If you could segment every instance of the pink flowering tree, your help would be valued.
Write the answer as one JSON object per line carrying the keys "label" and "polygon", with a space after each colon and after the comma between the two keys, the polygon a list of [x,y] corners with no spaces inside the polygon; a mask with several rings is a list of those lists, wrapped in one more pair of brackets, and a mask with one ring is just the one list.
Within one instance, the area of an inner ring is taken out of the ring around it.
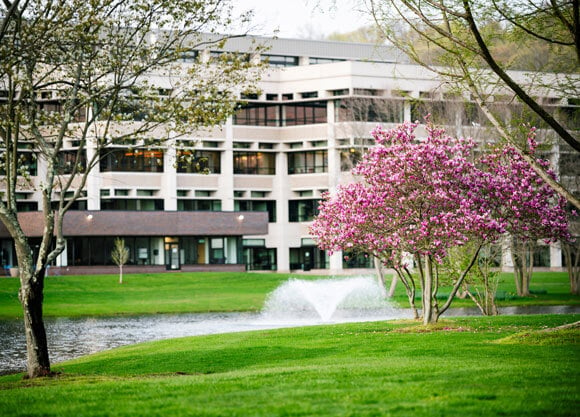
{"label": "pink flowering tree", "polygon": [[[491,239],[503,232],[502,225],[498,223],[470,197],[475,167],[470,160],[474,144],[471,140],[457,139],[447,136],[443,130],[428,125],[428,138],[418,142],[414,134],[417,124],[406,123],[392,130],[375,129],[372,134],[378,145],[369,151],[352,172],[361,181],[339,187],[335,196],[329,196],[321,203],[320,212],[311,229],[321,248],[332,251],[344,249],[363,249],[393,263],[397,271],[405,271],[406,265],[400,264],[401,253],[406,252],[412,254],[418,271],[422,294],[422,315],[425,324],[435,322],[449,306],[467,272],[463,272],[456,278],[453,289],[444,305],[440,309],[436,298],[439,281],[436,265],[446,256],[448,248],[464,244],[476,236],[484,240]],[[470,260],[467,270],[477,259],[478,247]]]}
{"label": "pink flowering tree", "polygon": [[[518,296],[530,296],[530,284],[533,267],[533,256],[538,240],[543,239],[547,244],[560,240],[567,243],[570,239],[569,224],[566,209],[566,199],[558,196],[548,184],[541,178],[511,145],[501,148],[496,148],[482,157],[478,165],[481,173],[477,178],[476,188],[483,190],[480,196],[479,204],[485,205],[495,218],[501,218],[510,242],[516,289]],[[529,152],[533,157],[536,148],[535,133],[533,128],[528,137]],[[556,176],[545,160],[537,159],[537,161],[555,181]]]}
{"label": "pink flowering tree", "polygon": [[372,255],[385,265],[392,267],[405,287],[409,302],[415,318],[419,317],[415,302],[416,284],[413,276],[404,260],[403,252],[380,237],[391,235],[395,230],[394,225],[384,220],[388,210],[384,205],[380,194],[375,193],[363,183],[358,182],[338,187],[336,194],[332,198],[327,193],[321,202],[319,214],[311,226],[310,233],[317,237],[319,247],[330,251],[343,250],[353,253],[361,253]]}
{"label": "pink flowering tree", "polygon": [[[510,218],[524,199],[511,199],[513,209],[505,209],[502,202],[507,190],[504,185],[497,185],[498,176],[507,174],[499,167],[482,171],[471,162],[474,144],[471,140],[451,138],[441,129],[427,125],[427,139],[420,141],[414,135],[417,124],[406,123],[387,132],[379,127],[372,132],[377,144],[352,171],[359,181],[340,186],[334,195],[327,195],[320,205],[320,211],[311,228],[311,232],[321,248],[331,251],[352,250],[370,253],[393,265],[408,290],[409,297],[413,296],[414,280],[401,260],[404,252],[413,254],[422,293],[422,314],[424,324],[435,323],[451,303],[467,274],[476,261],[482,245],[495,241],[508,230],[523,228],[524,221],[517,223]],[[452,290],[443,305],[439,306],[437,296],[440,280],[438,267],[450,248],[464,245],[468,242],[475,242],[474,250],[464,269],[452,278]],[[537,221],[531,216],[528,221]]]}

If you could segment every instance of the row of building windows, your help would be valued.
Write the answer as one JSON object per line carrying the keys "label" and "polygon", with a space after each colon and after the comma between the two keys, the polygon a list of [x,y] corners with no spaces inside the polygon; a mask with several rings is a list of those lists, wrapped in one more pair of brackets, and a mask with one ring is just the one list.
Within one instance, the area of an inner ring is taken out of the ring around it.
{"label": "row of building windows", "polygon": [[[100,165],[101,172],[150,172],[159,173],[164,171],[163,151],[137,151],[117,149],[108,152],[103,158]],[[276,153],[270,152],[248,151],[233,151],[233,173],[243,175],[276,175]],[[195,174],[204,173],[221,174],[221,151],[193,151],[178,151],[176,173],[191,173]],[[287,175],[302,174],[328,173],[328,150],[314,150],[312,151],[287,152]],[[339,151],[341,172],[348,172],[361,160],[364,148],[352,147]],[[578,159],[577,155],[562,152],[560,160],[560,172],[562,176],[578,175]],[[76,151],[68,151],[62,153],[60,174],[66,174],[71,173],[77,159]],[[82,172],[86,165],[86,159],[81,154],[81,160],[77,165],[77,170]],[[35,209],[26,207],[26,203],[21,203],[23,211],[30,211]],[[36,164],[29,171],[32,176],[36,175]]]}
{"label": "row of building windows", "polygon": [[[220,237],[187,236],[176,238],[144,237],[129,237],[124,238],[126,247],[130,250],[127,265],[163,265],[173,260],[169,251],[172,247],[178,247],[180,265],[203,264],[217,264],[227,262],[224,250],[227,238]],[[114,237],[73,237],[67,239],[66,259],[69,266],[113,265],[111,254],[114,243]],[[277,253],[279,249],[266,247],[265,239],[253,239],[243,239],[239,242],[242,256],[236,258],[245,264],[248,270],[277,270]],[[317,248],[310,239],[303,239],[301,246],[288,248],[290,269],[326,269],[330,266],[328,253]],[[343,252],[342,269],[357,268],[373,268],[373,258],[360,253]],[[534,267],[550,267],[550,246],[539,245],[534,251],[533,261]],[[4,248],[0,254],[0,260],[4,266],[11,260]],[[32,237],[31,242],[32,247],[38,250],[40,239]],[[564,256],[562,256],[562,265],[566,265]],[[0,242],[6,248],[5,242]]]}
{"label": "row of building windows", "polygon": [[[164,211],[164,199],[158,199],[110,198],[101,198],[101,210],[136,211]],[[303,222],[312,221],[318,212],[319,199],[288,200],[289,216],[289,222]],[[277,220],[276,209],[277,205],[275,200],[248,200],[236,199],[234,202],[234,211],[243,211],[264,212],[268,212],[268,221],[274,224]],[[177,211],[222,211],[222,206],[221,200],[215,199],[177,199]],[[35,202],[29,202],[33,204],[26,207],[25,211],[38,211],[38,204]],[[86,200],[78,200],[79,205],[74,209],[86,210]]]}
{"label": "row of building windows", "polygon": [[[414,98],[402,96],[398,98],[374,97],[349,97],[334,100],[335,108],[335,120],[342,122],[364,121],[368,122],[401,123],[404,119],[404,103],[410,104],[411,120],[423,120],[426,114],[431,114],[433,120],[442,125],[456,125],[489,124],[487,119],[475,103],[455,99],[441,100],[428,97]],[[266,126],[290,126],[327,123],[327,100],[293,103],[243,103],[233,117],[233,123],[237,125]],[[545,128],[545,122],[518,103],[499,101],[488,106],[506,120],[523,120],[539,128]],[[116,110],[123,119],[139,121],[147,119],[155,110],[155,104],[130,98],[120,102]],[[544,106],[545,110],[549,112],[570,130],[580,130],[580,108],[574,99],[571,106]],[[262,57],[275,66],[293,66],[298,65],[297,57],[271,55]],[[62,111],[62,106],[58,100],[44,100],[39,102],[39,110],[48,113],[58,113]],[[354,89],[355,95],[375,95],[378,90]],[[296,94],[302,99],[319,97],[317,91]],[[85,122],[85,113],[82,109],[75,114],[74,122]],[[311,63],[324,63],[337,61],[320,58],[311,58]],[[332,94],[347,95],[348,89],[333,90]],[[282,100],[294,99],[295,93],[282,94]],[[278,99],[278,95],[266,94],[268,100]],[[160,88],[159,95],[166,95],[170,92]],[[252,95],[249,99],[257,99],[258,95]]]}
{"label": "row of building windows", "polygon": [[[67,239],[67,265],[75,266],[113,265],[111,254],[115,239],[107,237],[77,237]],[[179,263],[184,265],[203,264],[217,264],[226,262],[224,251],[224,238],[181,237],[175,240],[179,250]],[[157,265],[169,262],[169,255],[161,244],[160,238],[144,237],[125,237],[125,245],[129,251],[128,265]],[[277,270],[277,248],[266,248],[262,239],[248,239],[243,241],[242,252],[243,261],[249,270]],[[305,246],[297,248],[289,248],[290,264],[291,269],[327,269],[329,265],[328,255],[314,246]],[[351,264],[344,264],[348,267],[355,267]],[[252,241],[262,240],[256,244]]]}
{"label": "row of building windows", "polygon": [[[298,56],[267,54],[261,54],[260,60],[271,67],[277,68],[281,68],[299,66],[300,62]],[[346,61],[347,59],[314,57],[309,57],[308,64],[313,65],[330,63]],[[200,54],[199,51],[189,51],[186,53],[182,54],[180,61],[187,63],[196,62],[199,58]],[[215,58],[224,55],[224,51],[210,51],[210,58]],[[242,59],[247,60],[250,58],[248,54],[243,54]]]}
{"label": "row of building windows", "polygon": [[[67,265],[72,266],[112,265],[111,251],[114,246],[114,237],[77,237],[67,239]],[[224,263],[224,238],[182,237],[178,239],[181,264],[199,264],[209,263],[213,264]],[[162,244],[163,242],[157,237],[125,237],[125,245],[129,251],[128,265],[158,265],[170,261],[170,256]],[[206,259],[205,246],[207,242],[209,259]]]}
{"label": "row of building windows", "polygon": [[[159,150],[153,151],[145,151],[123,150],[119,149],[107,152],[101,160],[100,167],[101,172],[163,172],[163,151]],[[276,154],[269,152],[234,151],[233,158],[233,174],[270,175],[276,174]],[[221,173],[221,151],[179,151],[177,157],[176,172],[181,173],[212,173],[217,174]],[[324,150],[288,153],[288,174],[317,173],[328,172],[328,152]],[[66,154],[68,158],[72,154]]]}
{"label": "row of building windows", "polygon": [[[101,210],[136,211],[164,211],[164,199],[158,199],[112,198],[100,198]],[[288,204],[289,210],[289,222],[303,222],[312,221],[314,217],[318,212],[318,199],[289,200]],[[234,211],[243,211],[268,212],[268,222],[273,223],[277,222],[276,207],[276,201],[272,200],[246,200],[236,199],[234,202]],[[215,199],[178,199],[177,204],[177,211],[222,211],[222,206],[221,200]],[[17,202],[18,210],[22,212],[29,211],[38,211],[38,203],[31,201]],[[72,210],[87,210],[86,200],[77,200]]]}
{"label": "row of building windows", "polygon": [[[113,149],[104,154],[100,162],[100,172],[150,172],[157,173],[164,172],[164,152],[160,150],[139,150]],[[191,150],[191,151],[177,151],[176,173],[210,173],[217,174],[221,173],[221,151],[205,151]],[[276,175],[276,154],[271,152],[234,151],[233,168],[235,174],[262,175]],[[316,151],[300,151],[288,153],[288,174],[323,173],[328,172],[328,153],[325,149]],[[58,172],[62,174],[71,174],[75,168],[79,172],[83,172],[86,168],[86,158],[84,154],[77,155],[77,151],[63,151],[60,156],[60,162]],[[361,158],[360,150],[353,149],[346,151],[340,151],[341,169],[347,172]],[[22,161],[31,161],[27,169],[29,175],[33,176],[37,175],[37,165],[32,153],[25,153]]]}
{"label": "row of building windows", "polygon": [[233,116],[233,124],[238,125],[265,126],[291,126],[315,124],[327,122],[327,105],[325,101],[316,101],[314,102],[300,103],[280,105],[261,103],[249,103],[241,106]]}
{"label": "row of building windows", "polygon": [[[423,120],[428,113],[440,125],[486,125],[490,123],[476,103],[458,101],[445,101],[437,100],[370,98],[365,97],[352,97],[335,100],[335,121],[342,122],[402,123],[404,119],[404,111],[405,103],[409,103],[411,120]],[[257,103],[247,103],[241,106],[233,116],[233,124],[238,125],[265,126],[289,126],[327,123],[326,101],[316,101],[312,102],[287,104]],[[546,127],[545,122],[536,115],[526,110],[524,106],[513,103],[499,103],[488,106],[503,118],[505,122],[512,120],[526,120],[532,125],[542,128]],[[572,106],[565,107],[559,106],[547,106],[546,110],[559,120],[571,130],[580,130],[580,108]]]}

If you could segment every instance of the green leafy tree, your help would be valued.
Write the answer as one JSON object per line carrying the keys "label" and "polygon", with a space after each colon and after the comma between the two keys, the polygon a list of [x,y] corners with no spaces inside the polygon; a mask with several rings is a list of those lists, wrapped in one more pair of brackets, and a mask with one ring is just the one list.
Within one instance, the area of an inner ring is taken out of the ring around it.
{"label": "green leafy tree", "polygon": [[111,253],[111,257],[113,261],[119,268],[119,283],[122,284],[123,282],[123,267],[129,259],[130,254],[129,249],[125,245],[124,239],[120,238],[116,238],[114,241],[113,249]]}
{"label": "green leafy tree", "polygon": [[[522,116],[522,120],[537,120],[550,129],[563,141],[562,146],[580,153],[580,142],[575,131],[578,122],[566,112],[555,114],[541,102],[542,91],[549,91],[566,100],[577,100],[580,83],[578,72],[580,65],[580,27],[578,0],[493,0],[485,3],[468,0],[366,0],[367,5],[378,27],[386,39],[404,52],[415,62],[428,68],[456,87],[459,93],[468,91],[483,113],[504,140],[516,147],[522,156],[551,187],[576,207],[580,209],[580,201],[569,185],[560,183],[549,175],[530,153],[525,140],[526,136],[519,123],[511,125],[505,119],[505,108],[495,104],[503,96],[505,102],[516,101],[528,111]],[[514,54],[506,57],[506,45],[518,45],[518,50],[531,49],[535,55],[542,55],[537,51],[551,51],[542,57],[544,61],[532,64],[534,70],[549,71],[543,74],[509,73],[509,69],[520,69],[531,64]]]}
{"label": "green leafy tree", "polygon": [[382,42],[380,30],[374,26],[364,26],[352,31],[348,32],[334,32],[330,34],[326,37],[327,40],[343,42],[368,43],[377,44]]}
{"label": "green leafy tree", "polygon": [[[20,274],[19,296],[23,309],[27,343],[29,378],[51,373],[42,313],[44,277],[47,266],[63,251],[65,244],[62,227],[65,214],[83,194],[89,173],[110,150],[112,145],[122,145],[135,149],[166,149],[181,135],[220,124],[234,111],[240,88],[254,88],[258,73],[248,55],[228,54],[212,57],[202,51],[222,48],[231,36],[222,36],[234,22],[239,26],[248,21],[248,16],[231,16],[231,3],[221,0],[127,0],[63,0],[4,0],[0,6],[0,162],[3,197],[0,203],[0,219],[14,240]],[[15,195],[23,189],[38,190],[42,195],[41,209],[46,220],[39,251],[32,251],[19,219]],[[33,163],[38,163],[44,169],[32,172]]]}
{"label": "green leafy tree", "polygon": [[455,247],[449,250],[448,255],[445,259],[442,266],[442,271],[450,276],[458,276],[460,272],[464,270],[473,257],[473,253],[481,246],[477,260],[469,271],[462,285],[463,289],[462,296],[470,298],[476,305],[484,316],[498,315],[498,310],[495,299],[499,282],[498,259],[501,255],[501,251],[500,246],[487,243],[482,246],[477,242],[472,241],[463,246]]}

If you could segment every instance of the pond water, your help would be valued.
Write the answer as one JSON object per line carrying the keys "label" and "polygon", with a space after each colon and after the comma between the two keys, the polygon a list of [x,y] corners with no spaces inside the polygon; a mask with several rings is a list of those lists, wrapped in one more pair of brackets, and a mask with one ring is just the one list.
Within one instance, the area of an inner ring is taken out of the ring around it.
{"label": "pond water", "polygon": [[[348,311],[340,310],[328,321],[304,312],[287,317],[269,313],[223,313],[127,316],[88,318],[66,318],[46,319],[46,325],[52,364],[77,357],[116,347],[148,341],[189,336],[323,324],[362,321],[389,320],[412,317],[409,310],[384,307],[379,309],[360,311]],[[26,358],[25,341],[22,320],[0,320],[0,374],[24,371]],[[501,309],[499,314],[547,314],[576,313],[580,312],[580,306],[550,306],[546,307],[510,307]],[[449,309],[446,316],[479,315],[479,310],[472,308]]]}
{"label": "pond water", "polygon": [[[268,316],[260,313],[216,313],[194,314],[169,314],[88,318],[50,318],[45,320],[51,363],[55,363],[104,350],[126,345],[149,341],[190,336],[302,326],[368,320],[386,320],[406,316],[406,312],[400,312],[396,315],[378,311],[366,318],[358,317],[343,317],[327,321],[309,318],[305,316],[288,319]],[[22,320],[0,320],[0,374],[4,374],[24,370],[26,363],[25,339]]]}

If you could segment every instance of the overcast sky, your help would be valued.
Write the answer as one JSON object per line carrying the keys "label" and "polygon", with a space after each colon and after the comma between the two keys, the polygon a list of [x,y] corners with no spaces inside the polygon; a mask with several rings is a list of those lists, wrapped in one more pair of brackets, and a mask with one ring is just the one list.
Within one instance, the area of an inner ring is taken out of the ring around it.
{"label": "overcast sky", "polygon": [[252,9],[255,11],[254,24],[256,29],[252,30],[252,34],[269,36],[274,34],[274,31],[278,30],[277,36],[283,38],[309,37],[320,38],[328,35],[333,32],[348,32],[365,25],[368,20],[359,10],[363,7],[363,0],[232,0],[237,11]]}

